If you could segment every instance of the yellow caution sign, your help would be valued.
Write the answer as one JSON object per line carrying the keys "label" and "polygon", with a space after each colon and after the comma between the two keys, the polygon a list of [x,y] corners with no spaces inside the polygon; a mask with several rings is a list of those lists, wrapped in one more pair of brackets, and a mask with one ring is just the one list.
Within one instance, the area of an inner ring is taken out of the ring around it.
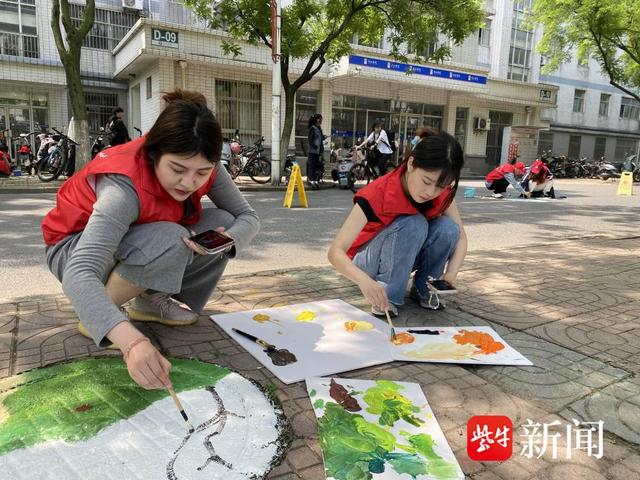
{"label": "yellow caution sign", "polygon": [[630,196],[633,195],[633,179],[632,172],[622,172],[621,176],[617,190],[617,195],[626,195]]}
{"label": "yellow caution sign", "polygon": [[293,166],[289,181],[288,187],[285,196],[284,203],[283,207],[291,208],[293,199],[294,192],[297,185],[298,190],[298,194],[301,206],[307,208],[308,204],[303,182],[301,173],[299,165],[296,162]]}

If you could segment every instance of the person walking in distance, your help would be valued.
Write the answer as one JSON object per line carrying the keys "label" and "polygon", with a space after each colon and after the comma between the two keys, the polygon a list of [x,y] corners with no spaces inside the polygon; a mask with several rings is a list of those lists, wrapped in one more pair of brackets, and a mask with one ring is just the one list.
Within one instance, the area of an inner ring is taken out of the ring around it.
{"label": "person walking in distance", "polygon": [[123,119],[125,114],[123,109],[121,107],[117,107],[114,111],[112,116],[109,121],[105,130],[108,144],[112,146],[120,145],[131,141],[128,131]]}
{"label": "person walking in distance", "polygon": [[309,186],[313,189],[319,189],[319,182],[321,178],[323,167],[324,137],[321,127],[322,119],[322,115],[318,114],[310,116],[309,123],[308,141],[309,141],[308,157],[307,174]]}

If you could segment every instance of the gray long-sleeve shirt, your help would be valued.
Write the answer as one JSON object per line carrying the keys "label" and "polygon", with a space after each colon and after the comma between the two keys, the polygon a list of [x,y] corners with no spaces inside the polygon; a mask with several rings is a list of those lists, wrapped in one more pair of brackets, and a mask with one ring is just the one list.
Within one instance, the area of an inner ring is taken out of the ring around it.
{"label": "gray long-sleeve shirt", "polygon": [[[96,202],[91,216],[82,233],[68,236],[57,244],[46,248],[47,261],[56,277],[62,281],[63,290],[73,305],[81,321],[100,345],[110,344],[105,335],[116,325],[127,318],[108,296],[105,285],[106,279],[114,264],[114,256],[123,238],[139,215],[139,199],[130,179],[122,175],[99,175],[96,180]],[[227,211],[235,217],[235,221],[226,233],[234,239],[237,253],[242,251],[258,232],[260,220],[222,165],[218,162],[216,179],[207,194],[217,207]]]}

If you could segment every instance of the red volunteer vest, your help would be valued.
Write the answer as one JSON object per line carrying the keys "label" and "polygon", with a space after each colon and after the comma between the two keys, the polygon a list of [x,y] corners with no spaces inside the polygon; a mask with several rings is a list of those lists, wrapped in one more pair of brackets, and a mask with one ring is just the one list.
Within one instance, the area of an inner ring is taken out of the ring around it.
{"label": "red volunteer vest", "polygon": [[101,153],[84,168],[64,183],[57,194],[56,205],[45,217],[42,223],[42,229],[44,240],[47,245],[54,245],[69,235],[82,231],[85,227],[92,213],[96,198],[94,187],[96,174],[122,174],[130,178],[137,193],[140,204],[140,213],[135,223],[139,224],[166,221],[187,225],[198,223],[202,212],[201,199],[206,193],[214,181],[216,174],[214,169],[208,181],[186,200],[193,202],[192,214],[184,218],[184,204],[172,198],[160,184],[142,149],[146,137],[141,137],[128,143],[110,148]]}
{"label": "red volunteer vest", "polygon": [[496,168],[487,174],[485,178],[486,182],[490,183],[497,180],[503,179],[506,173],[510,173],[515,174],[515,165],[511,164],[505,164]]}
{"label": "red volunteer vest", "polygon": [[[360,248],[373,239],[378,233],[389,225],[400,215],[414,215],[420,213],[405,193],[401,181],[401,177],[406,170],[406,163],[402,165],[392,172],[379,178],[358,192],[354,197],[354,204],[359,197],[366,199],[380,222],[367,222],[346,253],[352,259]],[[447,209],[453,200],[451,187],[447,187],[439,196],[432,200],[432,206],[423,213],[428,220],[441,216]]]}

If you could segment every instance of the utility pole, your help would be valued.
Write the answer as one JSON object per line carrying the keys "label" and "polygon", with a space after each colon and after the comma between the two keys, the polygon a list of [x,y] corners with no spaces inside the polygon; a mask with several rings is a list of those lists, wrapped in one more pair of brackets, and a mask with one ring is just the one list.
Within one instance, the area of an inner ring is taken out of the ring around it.
{"label": "utility pole", "polygon": [[280,40],[281,34],[281,0],[271,0],[272,14],[272,58],[273,62],[272,77],[272,119],[271,180],[272,185],[279,185],[280,181],[280,154],[281,132],[281,84],[280,61],[281,44]]}

